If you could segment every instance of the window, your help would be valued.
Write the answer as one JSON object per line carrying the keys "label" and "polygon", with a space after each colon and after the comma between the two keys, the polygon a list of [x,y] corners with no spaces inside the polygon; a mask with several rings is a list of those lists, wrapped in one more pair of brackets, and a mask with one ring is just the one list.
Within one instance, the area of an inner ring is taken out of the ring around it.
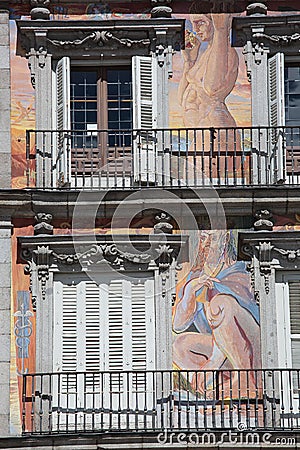
{"label": "window", "polygon": [[284,76],[285,103],[285,120],[286,126],[299,126],[300,114],[300,66],[292,64],[285,67]]}
{"label": "window", "polygon": [[[134,281],[103,273],[102,281],[99,285],[83,274],[54,274],[54,327],[53,370],[62,374],[53,380],[56,384],[54,390],[53,409],[62,408],[60,416],[53,415],[55,427],[60,420],[60,425],[67,423],[72,426],[70,420],[77,420],[73,426],[87,424],[93,419],[89,415],[68,417],[68,413],[64,413],[67,408],[92,408],[107,413],[101,415],[102,421],[112,421],[120,426],[121,415],[108,413],[109,409],[115,411],[119,408],[133,410],[144,407],[146,387],[149,391],[149,404],[154,391],[152,387],[153,377],[144,371],[155,369],[155,328],[154,305],[154,280],[144,277],[142,273],[135,274]],[[134,374],[127,371],[142,371]],[[95,419],[100,420],[100,413]],[[126,420],[126,413],[122,419]]]}
{"label": "window", "polygon": [[289,328],[290,332],[291,352],[292,368],[300,368],[300,281],[288,281],[289,295],[289,308],[290,324]]}
{"label": "window", "polygon": [[[131,143],[131,133],[125,134],[118,134],[118,130],[131,130],[133,125],[132,120],[132,75],[130,67],[126,67],[110,69],[103,67],[96,70],[71,69],[71,130],[109,130],[108,137],[108,146],[129,146]],[[97,138],[93,132],[93,146],[97,148]]]}
{"label": "window", "polygon": [[65,57],[58,61],[56,70],[57,112],[56,116],[57,130],[72,130],[72,134],[59,133],[58,150],[58,179],[69,180],[76,179],[75,185],[81,185],[78,181],[81,176],[86,184],[86,175],[98,177],[98,182],[103,182],[103,177],[129,177],[133,175],[135,179],[141,179],[150,180],[155,171],[154,164],[156,156],[153,149],[155,145],[154,140],[149,133],[137,135],[133,133],[132,129],[152,129],[156,127],[157,120],[156,101],[157,77],[156,72],[157,68],[150,56],[133,56],[131,66],[107,67],[102,66],[87,68],[78,66],[71,67],[69,58]]}
{"label": "window", "polygon": [[299,127],[300,111],[300,69],[299,64],[285,62],[283,53],[278,53],[268,60],[269,83],[269,114],[271,127],[279,127],[283,126],[287,127],[283,136],[279,129],[271,131],[271,149],[270,168],[278,171],[277,180],[286,179],[294,183],[299,183],[300,167],[300,128],[288,128],[291,127]]}

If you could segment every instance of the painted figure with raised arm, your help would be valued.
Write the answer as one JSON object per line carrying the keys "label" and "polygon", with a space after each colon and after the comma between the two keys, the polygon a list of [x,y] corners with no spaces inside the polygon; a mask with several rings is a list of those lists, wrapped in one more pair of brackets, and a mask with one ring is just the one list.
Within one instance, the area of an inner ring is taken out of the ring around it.
{"label": "painted figure with raised arm", "polygon": [[240,176],[239,171],[241,164],[241,141],[240,134],[236,127],[236,123],[225,102],[226,98],[234,88],[238,74],[239,59],[236,51],[230,43],[231,14],[190,14],[190,20],[193,27],[193,31],[186,30],[186,45],[182,53],[184,65],[183,72],[178,89],[179,102],[182,108],[184,126],[188,128],[226,128],[226,130],[216,130],[213,139],[210,130],[196,132],[196,142],[191,142],[191,148],[196,148],[199,156],[206,156],[202,169],[205,175],[218,180]]}
{"label": "painted figure with raised arm", "polygon": [[[235,127],[236,123],[225,104],[225,100],[232,90],[237,79],[239,62],[236,50],[231,46],[229,41],[231,18],[229,14],[189,15],[192,23],[194,32],[186,31],[186,47],[182,52],[184,63],[183,74],[180,82],[178,91],[180,103],[183,109],[183,119],[186,127]],[[202,50],[203,43],[207,43],[206,50]]]}

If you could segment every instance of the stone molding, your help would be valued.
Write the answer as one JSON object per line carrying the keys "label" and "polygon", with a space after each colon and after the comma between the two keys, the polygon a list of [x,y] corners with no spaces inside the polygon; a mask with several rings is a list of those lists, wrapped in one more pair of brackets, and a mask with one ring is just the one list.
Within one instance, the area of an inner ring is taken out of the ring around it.
{"label": "stone molding", "polygon": [[300,35],[299,33],[300,19],[299,15],[283,15],[285,16],[257,15],[255,14],[250,16],[238,17],[233,18],[233,45],[238,47],[249,45],[250,41],[254,49],[256,46],[264,48],[272,55],[278,52],[283,51],[286,55],[290,54],[293,55],[299,53],[299,47]]}
{"label": "stone molding", "polygon": [[[24,269],[25,274],[30,275],[30,286],[33,308],[36,309],[37,300],[40,295],[40,301],[45,301],[47,296],[47,284],[51,271],[74,272],[91,272],[107,270],[105,266],[120,272],[158,270],[164,282],[165,278],[164,273],[179,262],[186,260],[186,253],[187,237],[179,235],[157,235],[120,235],[116,236],[108,235],[89,236],[82,235],[74,237],[69,235],[42,235],[34,237],[19,237],[18,241],[20,248],[20,257],[27,263]],[[75,241],[76,251],[74,247]]]}
{"label": "stone molding", "polygon": [[115,57],[114,51],[120,50],[119,58],[128,58],[135,55],[163,54],[165,58],[176,49],[180,49],[184,44],[184,19],[178,19],[154,18],[143,20],[141,25],[141,21],[133,20],[111,20],[99,21],[84,20],[64,21],[36,20],[32,21],[22,20],[17,21],[18,32],[17,51],[18,55],[27,57],[35,55],[41,57],[51,55],[53,59],[58,59],[64,56],[69,56],[73,58],[90,59],[97,58],[101,55],[105,57]]}
{"label": "stone molding", "polygon": [[300,266],[300,232],[291,230],[284,231],[258,231],[240,232],[239,235],[238,251],[239,259],[251,261],[255,258],[257,259],[259,266],[261,275],[265,277],[267,281],[272,268],[279,270],[299,270]]}

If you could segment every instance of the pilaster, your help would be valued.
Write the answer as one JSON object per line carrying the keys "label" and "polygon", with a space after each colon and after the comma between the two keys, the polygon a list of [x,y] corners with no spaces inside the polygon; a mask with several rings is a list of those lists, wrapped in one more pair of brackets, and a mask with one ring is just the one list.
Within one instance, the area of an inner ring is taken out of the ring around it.
{"label": "pilaster", "polygon": [[0,176],[0,188],[5,189],[10,188],[11,184],[11,141],[10,124],[11,102],[11,92],[10,69],[10,41],[9,18],[9,11],[5,9],[0,9],[0,112],[1,110],[0,119],[0,157],[1,161]]}
{"label": "pilaster", "polygon": [[0,331],[0,394],[1,398],[0,405],[0,436],[8,436],[10,432],[10,361],[11,357],[10,353],[11,337],[11,251],[11,232],[12,226],[10,218],[4,217],[6,218],[0,218],[0,246],[1,250],[0,255],[0,320],[1,324]]}
{"label": "pilaster", "polygon": [[[32,84],[36,91],[36,130],[52,130],[52,117],[53,113],[52,104],[52,58],[47,49],[47,31],[38,29],[34,31],[35,39],[35,47],[31,49],[28,55]],[[41,133],[37,133],[36,138],[37,149],[41,149],[36,154],[36,169],[37,167],[36,180],[37,186],[50,186],[51,174],[51,159],[48,154],[44,154],[45,150],[48,151],[54,147],[51,141],[51,135],[48,133],[43,137]]]}

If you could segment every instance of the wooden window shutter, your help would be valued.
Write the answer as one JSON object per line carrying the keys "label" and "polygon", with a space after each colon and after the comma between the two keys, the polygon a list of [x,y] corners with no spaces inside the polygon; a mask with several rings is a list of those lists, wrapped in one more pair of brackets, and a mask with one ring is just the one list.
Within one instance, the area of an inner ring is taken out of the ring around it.
{"label": "wooden window shutter", "polygon": [[291,346],[292,362],[293,368],[300,368],[300,281],[289,281],[289,298],[290,320],[290,328]]}
{"label": "wooden window shutter", "polygon": [[153,280],[141,279],[135,282],[118,279],[108,279],[99,285],[91,281],[69,275],[54,282],[54,338],[54,371],[62,372],[95,371],[149,370],[155,368],[155,351],[154,286]]}
{"label": "wooden window shutter", "polygon": [[[284,89],[284,53],[277,53],[272,57],[268,59],[268,76],[269,98],[269,123],[270,127],[285,127],[285,112]],[[270,138],[269,161],[271,182],[276,183],[282,180],[285,180],[285,146],[283,130],[273,128],[270,131]]]}
{"label": "wooden window shutter", "polygon": [[144,182],[155,182],[156,160],[156,150],[155,133],[150,131],[157,128],[157,72],[154,60],[151,56],[134,56],[132,62],[133,78],[133,128],[136,130],[146,130],[135,133],[133,144],[134,160],[134,177],[135,181]]}
{"label": "wooden window shutter", "polygon": [[59,186],[64,185],[70,182],[71,166],[71,136],[67,132],[71,127],[70,100],[70,57],[64,57],[58,61],[56,68],[56,121],[57,137],[56,162],[57,182]]}

